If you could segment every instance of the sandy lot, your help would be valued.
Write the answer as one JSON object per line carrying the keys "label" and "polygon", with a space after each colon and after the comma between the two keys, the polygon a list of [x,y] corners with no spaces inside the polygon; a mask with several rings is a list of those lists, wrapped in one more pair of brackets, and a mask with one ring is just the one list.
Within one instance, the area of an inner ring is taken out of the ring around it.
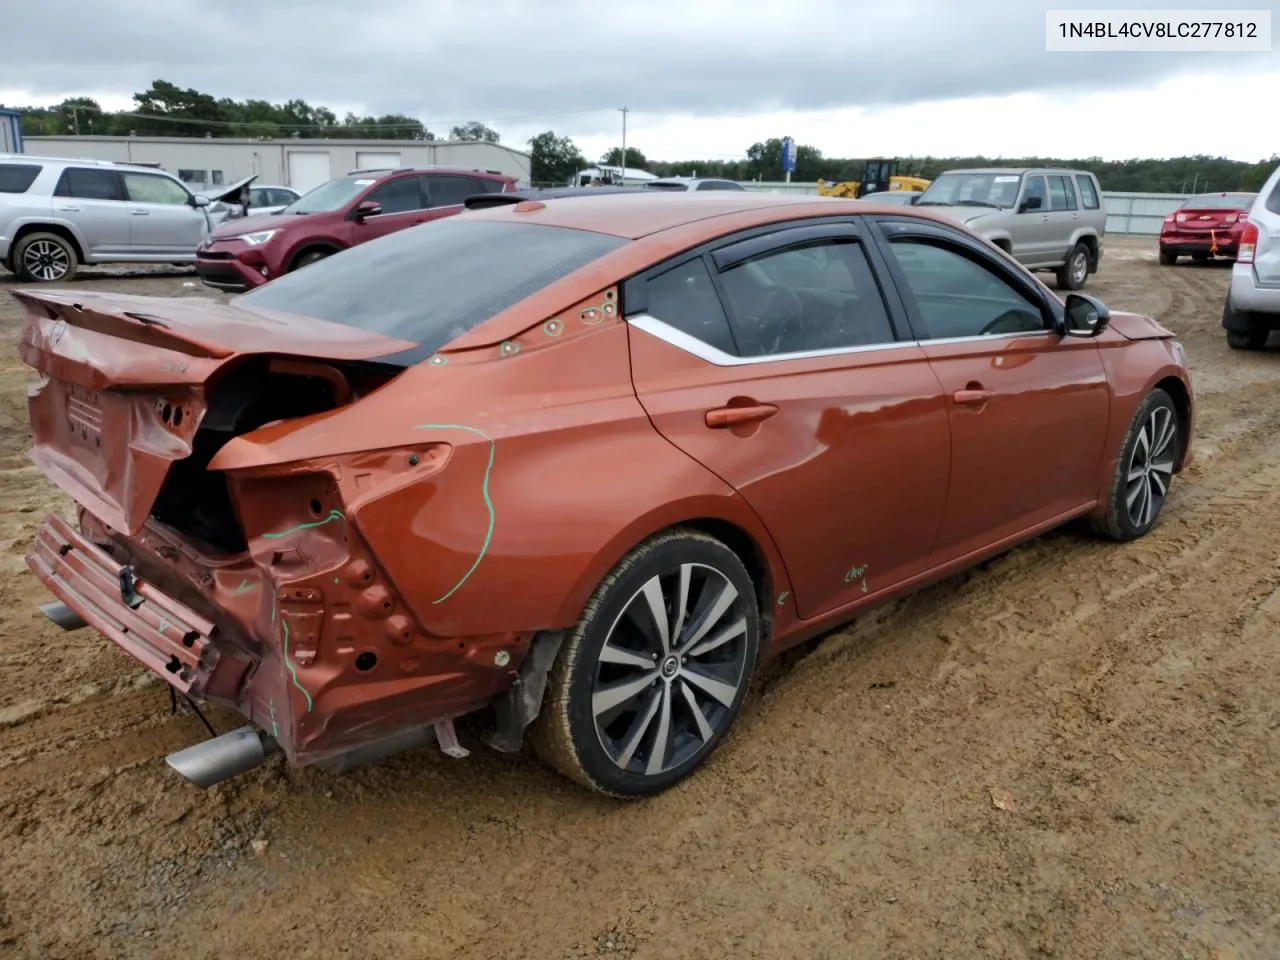
{"label": "sandy lot", "polygon": [[[25,370],[15,358],[16,302],[0,294],[0,671],[0,954],[34,958],[627,958],[1256,958],[1280,957],[1279,738],[1280,729],[1280,355],[1229,352],[1218,325],[1228,272],[1220,267],[1157,267],[1151,242],[1115,239],[1090,289],[1116,308],[1151,313],[1182,336],[1192,361],[1201,410],[1196,467],[1179,479],[1160,525],[1145,540],[1117,548],[1070,529],[1049,536],[867,618],[774,666],[719,755],[686,785],[643,805],[616,806],[587,796],[531,761],[479,751],[459,762],[426,748],[340,777],[272,764],[205,793],[168,771],[162,755],[204,736],[199,720],[185,709],[172,716],[165,686],[92,631],[62,634],[35,611],[45,595],[21,560],[40,517],[66,505],[26,463]],[[192,275],[85,271],[74,287],[203,295]]]}

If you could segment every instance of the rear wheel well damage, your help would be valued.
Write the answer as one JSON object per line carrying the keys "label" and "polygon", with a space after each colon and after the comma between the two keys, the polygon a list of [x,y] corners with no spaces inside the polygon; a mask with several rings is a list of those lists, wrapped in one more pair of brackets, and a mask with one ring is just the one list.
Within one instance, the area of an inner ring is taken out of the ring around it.
{"label": "rear wheel well damage", "polygon": [[[518,670],[517,677],[511,686],[493,701],[495,729],[488,739],[489,746],[501,752],[515,753],[522,748],[526,728],[538,717],[544,700],[549,674],[564,640],[573,630],[572,624],[569,628],[540,632],[534,638]],[[692,519],[657,530],[628,547],[623,556],[653,537],[681,530],[696,531],[713,537],[726,545],[743,562],[756,591],[761,620],[760,651],[766,649],[768,638],[771,634],[774,610],[772,580],[764,553],[749,533],[731,522],[709,517]]]}

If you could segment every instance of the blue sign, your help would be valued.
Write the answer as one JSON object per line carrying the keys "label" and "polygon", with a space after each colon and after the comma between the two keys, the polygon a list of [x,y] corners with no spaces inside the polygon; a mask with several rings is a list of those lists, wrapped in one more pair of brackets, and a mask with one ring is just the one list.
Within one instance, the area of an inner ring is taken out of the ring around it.
{"label": "blue sign", "polygon": [[782,166],[784,173],[790,173],[794,172],[796,165],[796,148],[795,141],[790,137],[783,138],[782,151]]}

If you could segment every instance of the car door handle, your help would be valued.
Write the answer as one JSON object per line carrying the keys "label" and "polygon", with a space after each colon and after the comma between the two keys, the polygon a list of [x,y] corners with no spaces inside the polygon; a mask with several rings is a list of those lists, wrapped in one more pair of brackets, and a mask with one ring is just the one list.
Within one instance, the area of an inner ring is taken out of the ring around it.
{"label": "car door handle", "polygon": [[149,211],[145,210],[134,210],[130,212],[134,216],[149,216]]}
{"label": "car door handle", "polygon": [[955,392],[953,399],[954,403],[967,406],[978,405],[986,402],[994,395],[993,391],[982,389],[964,389]]}
{"label": "car door handle", "polygon": [[1040,220],[1042,222],[1047,222],[1049,218],[1047,214],[1043,214],[1045,215],[1041,215]]}
{"label": "car door handle", "polygon": [[80,208],[77,206],[71,206],[60,206],[59,209],[62,212],[80,212]]}
{"label": "car door handle", "polygon": [[706,426],[713,429],[729,427],[742,424],[762,421],[771,417],[778,412],[778,406],[771,404],[756,404],[748,406],[729,406],[708,410],[705,415]]}

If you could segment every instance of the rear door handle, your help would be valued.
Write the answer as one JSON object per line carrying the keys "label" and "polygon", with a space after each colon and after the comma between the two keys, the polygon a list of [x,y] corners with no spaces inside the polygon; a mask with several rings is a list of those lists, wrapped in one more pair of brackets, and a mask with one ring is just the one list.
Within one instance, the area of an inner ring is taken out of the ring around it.
{"label": "rear door handle", "polygon": [[131,212],[133,216],[149,216],[149,211],[145,210],[140,210],[136,209]]}
{"label": "rear door handle", "polygon": [[956,404],[969,406],[974,405],[979,405],[986,402],[994,395],[992,391],[984,389],[965,389],[954,392],[953,399]]}
{"label": "rear door handle", "polygon": [[748,406],[729,406],[708,410],[705,415],[705,423],[710,428],[725,428],[741,424],[763,421],[778,413],[778,406],[771,404],[757,404]]}

